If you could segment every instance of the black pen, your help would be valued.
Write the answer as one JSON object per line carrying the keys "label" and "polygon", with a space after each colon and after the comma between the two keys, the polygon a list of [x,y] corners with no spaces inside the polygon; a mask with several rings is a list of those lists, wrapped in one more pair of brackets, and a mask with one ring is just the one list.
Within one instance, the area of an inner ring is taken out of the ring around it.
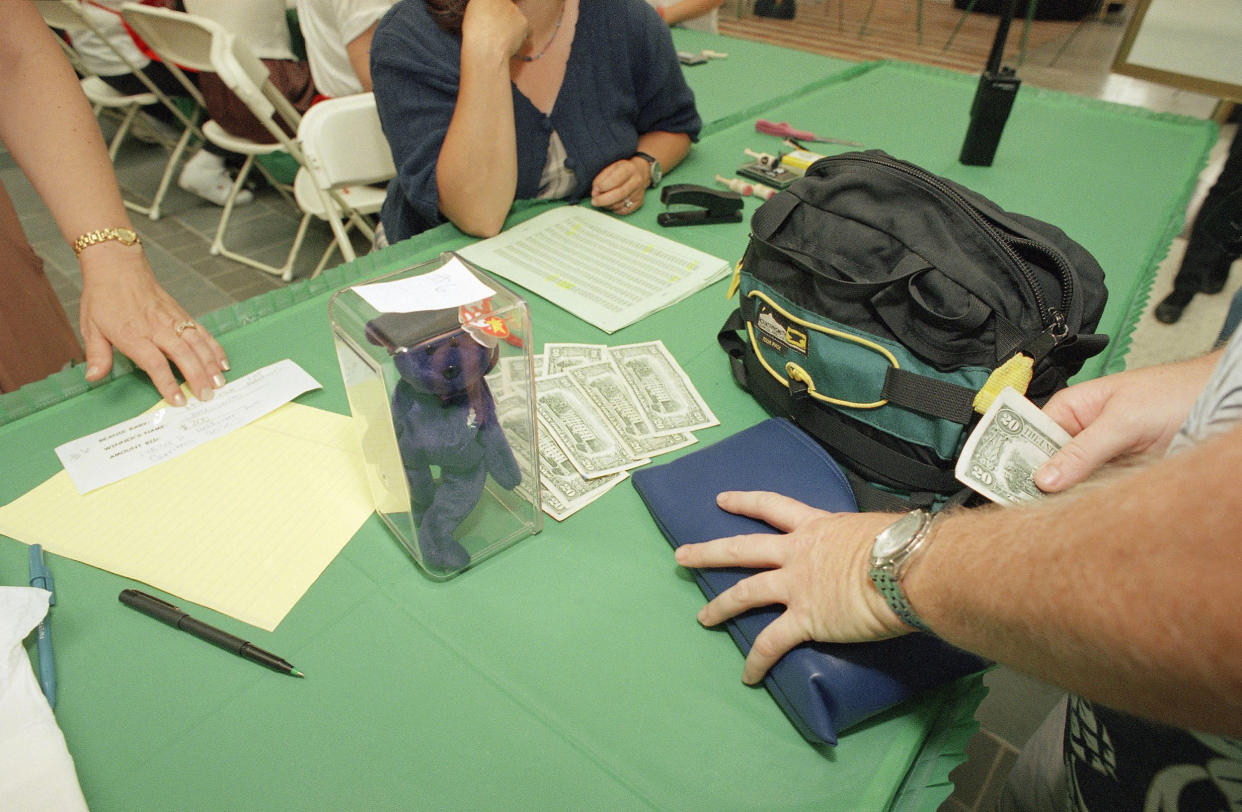
{"label": "black pen", "polygon": [[285,660],[229,633],[197,620],[187,614],[175,605],[143,592],[132,589],[124,589],[119,596],[119,600],[131,608],[237,655],[277,671],[297,677],[305,676]]}

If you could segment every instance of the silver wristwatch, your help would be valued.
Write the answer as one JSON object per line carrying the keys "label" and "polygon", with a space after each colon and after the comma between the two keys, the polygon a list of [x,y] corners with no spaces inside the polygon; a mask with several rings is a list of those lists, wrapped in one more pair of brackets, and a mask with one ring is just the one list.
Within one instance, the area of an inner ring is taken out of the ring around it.
{"label": "silver wristwatch", "polygon": [[924,631],[929,631],[907,599],[900,582],[911,562],[914,554],[928,538],[933,519],[929,512],[921,508],[909,512],[877,535],[872,546],[870,576],[876,587],[888,604],[901,620],[914,628]]}
{"label": "silver wristwatch", "polygon": [[663,171],[660,163],[654,156],[641,151],[637,151],[634,156],[642,158],[648,162],[650,166],[650,175],[649,188],[654,188],[659,185],[663,177]]}

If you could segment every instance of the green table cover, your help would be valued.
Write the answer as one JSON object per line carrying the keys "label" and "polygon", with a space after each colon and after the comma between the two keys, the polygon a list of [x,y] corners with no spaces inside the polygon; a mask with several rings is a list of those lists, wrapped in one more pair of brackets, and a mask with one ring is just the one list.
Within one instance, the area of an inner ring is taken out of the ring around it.
{"label": "green table cover", "polygon": [[[978,677],[942,688],[845,733],[837,749],[811,747],[800,738],[765,692],[740,683],[741,657],[726,632],[703,630],[693,618],[703,599],[690,576],[679,569],[634,491],[624,484],[584,511],[443,584],[427,580],[373,515],[274,633],[264,633],[196,606],[193,614],[287,658],[307,674],[305,681],[280,676],[157,625],[120,605],[115,596],[134,582],[48,553],[59,597],[53,620],[60,688],[57,712],[91,808],[327,808],[410,807],[935,809],[951,792],[947,772],[962,760],[983,688]],[[1057,223],[1099,256],[1113,289],[1104,327],[1120,339],[1087,373],[1117,369],[1154,266],[1167,248],[1216,130],[1213,125],[1023,87],[993,168],[966,168],[955,163],[975,82],[972,77],[895,63],[874,63],[845,70],[765,109],[762,116],[861,140],[977,188],[1010,208]],[[455,228],[447,226],[203,319],[228,349],[235,377],[282,358],[291,357],[325,386],[299,402],[344,413],[347,409],[325,310],[335,289],[469,244]],[[92,388],[73,370],[0,398],[0,502],[8,502],[58,471],[54,446],[136,414],[157,397],[140,375],[120,374]],[[609,337],[532,294],[535,341],[665,342],[723,423],[698,437],[709,444],[766,416],[732,381],[714,334],[732,306],[722,281]],[[723,115],[670,180],[709,184],[741,163],[743,147],[776,150],[774,139],[754,133],[750,113],[731,123]],[[662,233],[732,261],[745,249],[746,225],[680,228]],[[25,545],[0,537],[0,577],[8,584],[25,584]],[[660,206],[654,199],[628,221],[653,230]],[[520,205],[510,222],[538,214],[546,204]]]}

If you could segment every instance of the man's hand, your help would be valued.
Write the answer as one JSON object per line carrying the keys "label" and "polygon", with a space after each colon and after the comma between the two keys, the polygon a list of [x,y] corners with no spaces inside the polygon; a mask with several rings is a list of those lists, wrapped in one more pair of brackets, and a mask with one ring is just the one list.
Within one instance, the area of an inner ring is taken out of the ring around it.
{"label": "man's hand", "polygon": [[1044,407],[1044,412],[1074,437],[1037,471],[1034,478],[1037,486],[1048,493],[1062,491],[1083,480],[1102,465],[1120,457],[1164,451],[1181,426],[1219,358],[1219,352],[1193,360],[1132,370],[1079,383],[1055,394]]}
{"label": "man's hand", "polygon": [[697,616],[703,624],[711,627],[754,607],[782,604],[786,610],[759,634],[746,659],[742,680],[749,684],[757,683],[786,652],[804,641],[857,642],[889,638],[912,631],[894,614],[869,578],[870,552],[875,536],[899,517],[880,513],[836,514],[818,510],[792,499],[771,492],[723,492],[716,498],[719,506],[728,511],[764,521],[782,533],[736,536],[679,547],[674,554],[678,564],[689,567],[744,567],[764,570],[737,583],[707,604]]}

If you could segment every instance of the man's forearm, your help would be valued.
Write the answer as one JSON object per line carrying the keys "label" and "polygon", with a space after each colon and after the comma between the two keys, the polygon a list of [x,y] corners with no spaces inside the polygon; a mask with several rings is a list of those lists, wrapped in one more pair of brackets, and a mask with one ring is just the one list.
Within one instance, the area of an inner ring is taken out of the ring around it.
{"label": "man's forearm", "polygon": [[938,524],[930,547],[904,580],[911,601],[926,623],[946,640],[1118,708],[1178,725],[1242,736],[1242,568],[1242,501],[1234,473],[1242,469],[1242,426],[1224,436],[1103,485],[1089,484],[1031,507],[956,512]]}

